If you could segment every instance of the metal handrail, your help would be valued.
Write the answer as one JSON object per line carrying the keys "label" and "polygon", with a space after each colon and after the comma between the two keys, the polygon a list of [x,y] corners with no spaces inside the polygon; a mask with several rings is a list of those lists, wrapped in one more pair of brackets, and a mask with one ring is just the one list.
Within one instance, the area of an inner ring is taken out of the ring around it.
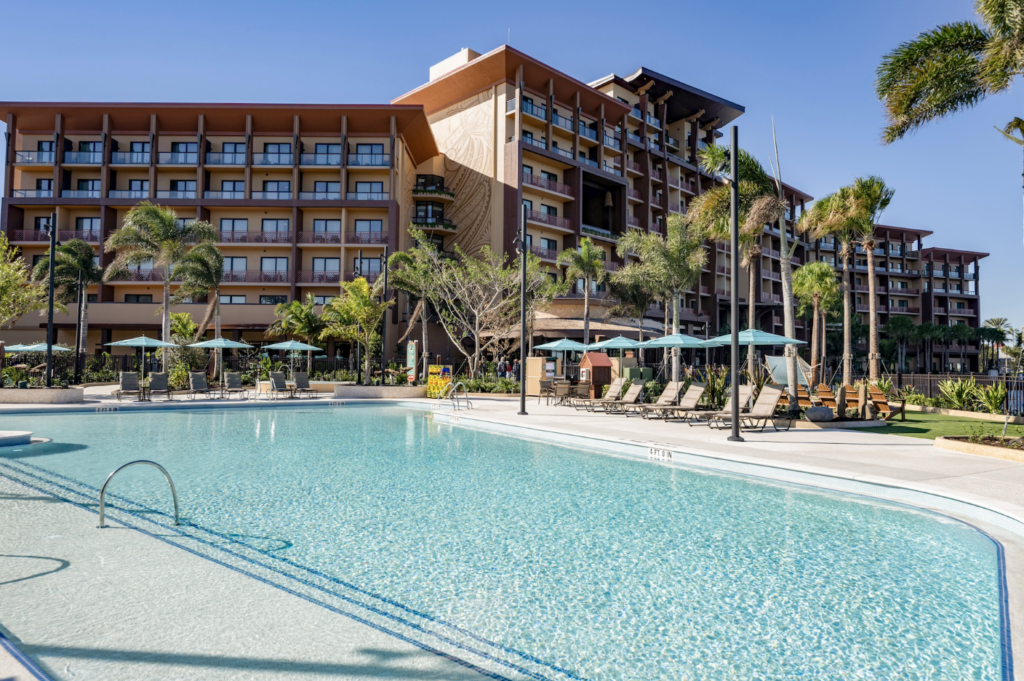
{"label": "metal handrail", "polygon": [[169,484],[172,493],[174,509],[174,526],[179,525],[179,506],[175,486],[167,470],[159,464],[148,460],[137,460],[122,465],[110,474],[101,488],[99,503],[99,528],[105,527],[104,520],[105,516],[104,512],[105,506],[105,492],[107,487],[118,472],[128,467],[139,464],[145,464],[153,466],[161,471]]}
{"label": "metal handrail", "polygon": [[463,382],[459,382],[454,384],[450,384],[451,388],[447,393],[449,400],[453,402],[456,410],[461,409],[459,400],[458,391],[459,386],[461,386],[465,397],[467,410],[472,408],[468,390]]}

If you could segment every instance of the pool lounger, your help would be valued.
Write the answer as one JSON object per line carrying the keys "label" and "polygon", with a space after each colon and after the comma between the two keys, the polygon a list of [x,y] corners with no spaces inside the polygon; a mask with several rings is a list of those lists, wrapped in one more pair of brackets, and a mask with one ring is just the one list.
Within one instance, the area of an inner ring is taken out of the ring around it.
{"label": "pool lounger", "polygon": [[636,404],[642,393],[644,387],[642,382],[638,381],[630,386],[621,400],[613,400],[606,403],[603,406],[605,412],[611,414],[617,413],[624,414],[627,407]]}
{"label": "pool lounger", "polygon": [[[713,421],[720,416],[731,416],[732,398],[730,389],[730,396],[725,404],[723,409],[718,411],[712,410],[694,410],[687,413],[683,417],[689,425],[702,424],[714,427]],[[752,394],[752,386],[748,385],[740,385],[738,389],[740,404],[740,412],[746,412],[746,406],[749,402]]]}
{"label": "pool lounger", "polygon": [[672,415],[696,409],[699,402],[705,392],[706,386],[702,383],[692,383],[682,397],[678,404],[644,404],[636,406],[636,412],[646,419],[654,419],[658,418],[669,419]]}
{"label": "pool lounger", "polygon": [[569,404],[577,409],[589,409],[588,404],[602,404],[620,399],[621,394],[625,379],[621,378],[616,378],[609,386],[607,393],[607,397],[590,399],[582,398],[578,398],[570,399]]}

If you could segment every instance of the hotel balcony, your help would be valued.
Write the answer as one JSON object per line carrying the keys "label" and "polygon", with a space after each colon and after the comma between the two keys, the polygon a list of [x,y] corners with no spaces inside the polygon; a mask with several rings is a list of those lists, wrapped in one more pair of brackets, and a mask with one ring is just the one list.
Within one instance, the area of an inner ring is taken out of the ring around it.
{"label": "hotel balcony", "polygon": [[292,193],[289,189],[288,191],[266,191],[252,192],[252,199],[257,200],[288,200],[292,198]]}
{"label": "hotel balcony", "polygon": [[370,284],[374,283],[381,275],[381,272],[377,271],[372,271],[364,273],[361,273],[353,271],[346,271],[344,275],[344,281],[353,281],[359,278],[364,278]]}
{"label": "hotel balcony", "polygon": [[671,148],[679,149],[679,141],[671,136],[667,135],[665,137],[666,145]]}
{"label": "hotel balcony", "polygon": [[236,231],[220,230],[218,240],[219,243],[251,243],[260,244],[291,243],[293,233],[289,231]]}
{"label": "hotel balcony", "polygon": [[161,199],[195,199],[197,192],[194,190],[156,190],[156,198]]}
{"label": "hotel balcony", "polygon": [[[385,201],[389,200],[390,194],[387,192],[349,192],[345,195],[347,200],[362,201]],[[316,198],[320,198],[318,195]]]}
{"label": "hotel balcony", "polygon": [[[578,160],[585,165],[596,169],[600,169],[600,166],[596,160],[589,159],[585,156],[580,156]],[[562,154],[563,150],[556,148],[553,150],[562,155],[566,155],[570,158],[572,158],[570,151],[566,154]]]}
{"label": "hotel balcony", "polygon": [[890,314],[907,314],[914,315],[919,314],[921,310],[919,307],[897,306],[890,306],[887,308],[883,308],[879,311],[883,311],[887,310]]}
{"label": "hotel balcony", "polygon": [[638,135],[631,132],[627,132],[627,141],[633,144],[638,147],[644,147],[643,139]]}
{"label": "hotel balcony", "polygon": [[533,188],[567,198],[574,199],[574,191],[571,186],[550,180],[544,178],[537,174],[531,173],[523,173],[522,177],[524,185],[528,185]]}
{"label": "hotel balcony", "polygon": [[642,175],[642,166],[638,163],[632,161],[626,160],[626,169],[628,173],[632,173],[636,175]]}
{"label": "hotel balcony", "polygon": [[390,154],[348,154],[347,166],[372,167],[390,167]]}
{"label": "hotel balcony", "polygon": [[318,166],[325,167],[340,167],[342,155],[339,151],[338,153],[302,153],[300,156],[300,165]]}
{"label": "hotel balcony", "polygon": [[581,225],[581,233],[587,236],[610,242],[617,242],[620,236],[608,230],[587,225]]}
{"label": "hotel balcony", "polygon": [[103,152],[99,151],[66,151],[64,154],[64,164],[99,165],[103,163]]}
{"label": "hotel balcony", "polygon": [[[389,243],[388,233],[382,231],[380,232],[345,232],[345,243],[356,245],[384,245]],[[455,229],[454,224],[451,229]]]}
{"label": "hotel balcony", "polygon": [[627,201],[639,203],[643,201],[642,200],[639,190],[632,188],[626,188]]}
{"label": "hotel balcony", "polygon": [[246,156],[245,152],[231,152],[227,153],[221,152],[208,152],[205,156],[205,165],[232,166],[244,166],[246,162]]}
{"label": "hotel balcony", "polygon": [[533,254],[544,260],[555,261],[557,260],[559,253],[557,250],[544,248],[537,246],[531,245],[530,249]]}
{"label": "hotel balcony", "polygon": [[148,198],[148,190],[108,190],[108,198],[113,199],[126,199],[138,201]]}
{"label": "hotel balcony", "polygon": [[167,165],[196,165],[198,162],[198,152],[175,152],[159,152],[157,159],[158,164]]}
{"label": "hotel balcony", "polygon": [[619,138],[606,134],[603,139],[604,145],[617,150],[621,150],[621,141]]}
{"label": "hotel balcony", "polygon": [[253,166],[289,166],[293,165],[294,157],[292,153],[286,152],[284,153],[269,153],[255,154],[253,158]]}
{"label": "hotel balcony", "polygon": [[545,121],[547,120],[547,112],[546,107],[523,101],[522,110],[523,113]]}
{"label": "hotel balcony", "polygon": [[[99,230],[58,230],[58,240],[62,242],[78,239],[91,243],[99,243],[101,239],[101,234]],[[11,232],[11,242],[49,243],[49,231],[42,230],[16,230]]]}
{"label": "hotel balcony", "polygon": [[40,164],[53,165],[55,158],[55,153],[52,151],[15,151],[15,164],[25,164],[27,165]]}
{"label": "hotel balcony", "polygon": [[455,232],[457,229],[456,225],[449,219],[442,216],[438,217],[430,216],[413,215],[411,219],[411,223],[415,228],[427,231],[441,230],[445,232]]}
{"label": "hotel balcony", "polygon": [[297,282],[303,284],[338,284],[341,280],[341,271],[298,271]]}
{"label": "hotel balcony", "polygon": [[53,191],[48,189],[16,189],[12,191],[12,196],[15,198],[53,198]]}
{"label": "hotel balcony", "polygon": [[[327,192],[303,191],[299,193],[299,200],[341,200],[341,192]],[[289,194],[289,192],[282,192],[285,194]]]}
{"label": "hotel balcony", "polygon": [[163,271],[154,269],[138,269],[131,270],[117,274],[110,281],[110,283],[141,282],[164,282]]}
{"label": "hotel balcony", "polygon": [[573,232],[572,222],[569,219],[534,210],[528,210],[526,214],[527,221],[566,232]]}
{"label": "hotel balcony", "polygon": [[639,218],[635,216],[627,215],[627,226],[633,228],[637,228],[637,229],[641,228],[641,224]]}
{"label": "hotel balcony", "polygon": [[245,199],[245,191],[216,191],[206,190],[204,193],[204,199]]}
{"label": "hotel balcony", "polygon": [[761,302],[766,303],[781,303],[781,296],[778,294],[761,293]]}
{"label": "hotel balcony", "polygon": [[590,128],[586,126],[581,122],[578,127],[579,135],[584,138],[589,139],[595,142],[598,140],[598,136],[597,131]]}
{"label": "hotel balcony", "polygon": [[413,196],[435,197],[444,200],[453,200],[455,197],[454,189],[446,186],[444,177],[435,175],[418,175],[417,179],[412,191]]}
{"label": "hotel balcony", "polygon": [[61,198],[93,198],[97,199],[101,197],[101,190],[71,190],[65,189],[61,191]]}
{"label": "hotel balcony", "polygon": [[151,156],[150,152],[124,152],[119,151],[111,153],[111,165],[149,165],[151,161]]}
{"label": "hotel balcony", "polygon": [[977,312],[975,310],[966,308],[948,308],[948,315],[959,316],[968,316],[972,317],[977,316]]}
{"label": "hotel balcony", "polygon": [[543,139],[538,139],[531,136],[525,136],[521,139],[525,144],[546,150],[547,148],[547,142]]}
{"label": "hotel balcony", "polygon": [[233,271],[223,271],[222,282],[229,283],[276,283],[283,284],[290,283],[289,271],[285,270],[268,271],[256,270],[231,270]]}
{"label": "hotel balcony", "polygon": [[570,117],[565,117],[555,113],[552,118],[552,122],[553,126],[569,132],[571,134],[573,127],[573,119]]}

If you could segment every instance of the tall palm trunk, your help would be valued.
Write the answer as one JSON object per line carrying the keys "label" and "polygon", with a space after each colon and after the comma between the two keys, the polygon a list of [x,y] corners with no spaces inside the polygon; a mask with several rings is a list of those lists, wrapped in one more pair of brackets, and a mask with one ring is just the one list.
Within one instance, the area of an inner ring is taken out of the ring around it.
{"label": "tall palm trunk", "polygon": [[819,309],[819,296],[815,293],[812,298],[813,302],[812,325],[811,358],[811,370],[810,383],[812,388],[818,384],[819,366],[819,336],[820,332]]}
{"label": "tall palm trunk", "polygon": [[827,344],[827,313],[823,309],[820,313],[821,335],[821,357],[820,361],[821,371],[820,376],[823,383],[825,382],[826,378]]}
{"label": "tall palm trunk", "polygon": [[867,257],[868,275],[869,311],[869,378],[871,382],[877,382],[879,375],[879,361],[877,315],[876,281],[874,261],[874,252],[875,243],[873,239],[868,239],[863,242]]}
{"label": "tall palm trunk", "polygon": [[[782,235],[780,269],[782,284],[782,294],[784,329],[784,335],[789,338],[795,338],[795,327],[792,284],[792,267],[790,259],[795,251],[795,243],[791,251],[789,249],[785,223],[780,223],[780,234]],[[786,360],[788,389],[790,398],[791,412],[798,408],[797,387],[799,383],[797,364],[796,346],[788,345],[784,347]]]}
{"label": "tall palm trunk", "polygon": [[[754,276],[756,263],[753,257],[748,267],[748,328],[751,332],[755,329],[756,309],[754,298],[756,289]],[[751,345],[748,348],[748,372],[752,383],[754,379],[755,357],[755,346]]]}
{"label": "tall palm trunk", "polygon": [[422,338],[422,351],[423,365],[422,380],[425,385],[429,375],[429,366],[430,362],[429,347],[428,318],[428,304],[424,299],[420,315],[420,319]]}
{"label": "tall palm trunk", "polygon": [[[170,337],[170,279],[171,275],[169,265],[164,265],[163,297],[162,320],[162,336],[161,340],[168,342]],[[162,348],[162,367],[163,371],[167,371],[169,363],[169,348]],[[145,350],[143,350],[143,357],[145,357]]]}
{"label": "tall palm trunk", "polygon": [[[679,292],[674,292],[672,298],[673,313],[672,326],[672,330],[673,334],[677,334],[679,329]],[[672,380],[678,383],[680,374],[679,357],[679,348],[672,348]]]}
{"label": "tall palm trunk", "polygon": [[850,273],[850,246],[847,242],[843,247],[842,257],[843,261],[843,350],[843,385],[852,385],[852,350],[851,327],[852,322],[851,315],[851,296]]}
{"label": "tall palm trunk", "polygon": [[88,325],[89,321],[88,312],[88,294],[86,289],[81,308],[81,349],[82,354],[88,354],[88,350],[89,346],[88,341]]}
{"label": "tall palm trunk", "polygon": [[591,281],[588,276],[584,281],[584,345],[589,344],[589,336],[590,296],[590,289]]}
{"label": "tall palm trunk", "polygon": [[[219,293],[214,302],[214,325],[215,337],[221,337],[221,320],[219,298]],[[216,376],[218,368],[215,363],[214,370]],[[215,356],[220,357],[219,353]],[[218,360],[214,359],[216,363]]]}

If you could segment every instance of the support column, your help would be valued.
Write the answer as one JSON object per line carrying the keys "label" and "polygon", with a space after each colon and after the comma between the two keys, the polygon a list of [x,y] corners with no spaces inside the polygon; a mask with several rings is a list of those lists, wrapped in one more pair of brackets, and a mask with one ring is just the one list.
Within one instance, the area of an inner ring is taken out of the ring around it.
{"label": "support column", "polygon": [[245,120],[245,200],[251,200],[252,188],[253,138],[252,133],[253,126],[252,115],[246,115]]}
{"label": "support column", "polygon": [[[300,118],[297,114],[293,116],[293,138],[292,149],[293,149],[292,178],[291,188],[292,194],[292,200],[297,200],[299,196],[301,177],[299,168],[300,156],[301,152],[300,145]],[[299,227],[296,223],[296,235]]]}
{"label": "support column", "polygon": [[103,114],[102,121],[102,133],[101,188],[101,202],[108,197],[108,193],[111,179],[110,162],[112,143],[110,133],[110,118],[109,114]]}
{"label": "support column", "polygon": [[[205,118],[204,114],[199,114],[197,124],[197,143],[196,198],[200,203],[205,197],[206,184],[205,171],[205,145],[206,141]],[[197,213],[197,220],[199,218]]]}
{"label": "support column", "polygon": [[6,121],[4,169],[4,179],[3,198],[12,198],[13,192],[14,163],[16,156],[17,137],[16,130],[16,116],[12,113],[8,113]]}
{"label": "support column", "polygon": [[148,198],[151,200],[155,199],[156,194],[157,178],[156,165],[158,157],[159,137],[158,119],[156,114],[151,114],[150,119],[150,130],[149,134],[150,150],[149,179],[149,183]]}
{"label": "support column", "polygon": [[548,84],[546,121],[545,134],[548,141],[549,147],[553,149],[553,127],[554,105],[554,84],[553,79],[549,79]]}
{"label": "support column", "polygon": [[[348,190],[347,179],[347,157],[348,153],[347,140],[348,116],[344,114],[341,118],[341,127],[340,131],[341,145],[340,172],[340,180],[342,195],[342,200],[346,199]],[[344,221],[343,223],[343,232],[344,230]]]}
{"label": "support column", "polygon": [[519,64],[516,71],[516,87],[515,94],[516,98],[515,119],[515,142],[521,142],[522,138],[522,115],[524,90],[523,75],[523,67]]}
{"label": "support column", "polygon": [[61,113],[57,113],[55,117],[54,146],[55,150],[54,155],[53,188],[53,198],[56,199],[60,197],[63,186],[63,166],[65,135],[65,120]]}

